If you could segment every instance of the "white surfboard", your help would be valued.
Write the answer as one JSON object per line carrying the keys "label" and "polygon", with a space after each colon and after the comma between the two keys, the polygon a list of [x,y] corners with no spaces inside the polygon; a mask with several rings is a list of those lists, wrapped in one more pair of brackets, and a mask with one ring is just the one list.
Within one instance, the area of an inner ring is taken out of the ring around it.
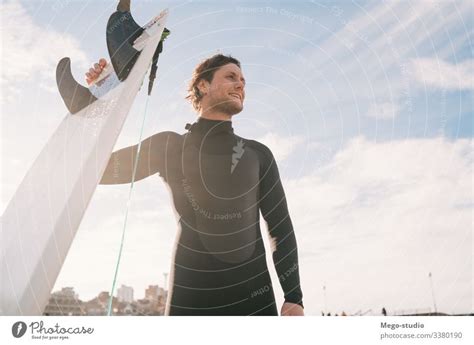
{"label": "white surfboard", "polygon": [[[139,90],[161,38],[167,16],[166,10],[148,24],[134,47],[141,52],[126,79],[104,95],[94,99],[82,109],[73,114],[68,114],[54,133],[29,170],[7,207],[1,219],[0,254],[0,315],[42,315],[56,280],[86,209],[106,167],[112,151],[135,97]],[[67,66],[69,61],[61,61]]]}

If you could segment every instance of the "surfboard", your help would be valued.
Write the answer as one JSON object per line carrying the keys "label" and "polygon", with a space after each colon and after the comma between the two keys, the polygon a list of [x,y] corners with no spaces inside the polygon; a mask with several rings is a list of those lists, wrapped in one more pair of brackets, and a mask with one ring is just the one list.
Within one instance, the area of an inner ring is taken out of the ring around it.
{"label": "surfboard", "polygon": [[112,14],[107,25],[107,44],[111,62],[117,83],[104,83],[101,87],[93,86],[102,89],[102,96],[95,96],[90,89],[79,84],[72,77],[69,58],[63,58],[57,66],[56,75],[59,91],[69,112],[49,140],[29,170],[6,208],[1,220],[0,253],[0,315],[41,315],[48,302],[51,292],[87,207],[106,167],[119,134],[134,100],[142,84],[147,71],[161,48],[161,40],[168,11],[163,11],[142,28],[131,17],[129,1],[120,1],[117,11]]}

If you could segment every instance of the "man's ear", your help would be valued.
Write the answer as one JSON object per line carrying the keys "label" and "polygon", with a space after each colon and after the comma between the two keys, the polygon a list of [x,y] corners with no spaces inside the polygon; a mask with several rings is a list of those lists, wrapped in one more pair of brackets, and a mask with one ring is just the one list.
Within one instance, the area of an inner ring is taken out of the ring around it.
{"label": "man's ear", "polygon": [[208,81],[204,79],[202,79],[198,82],[197,86],[199,91],[201,95],[202,96],[206,95],[209,91],[209,87],[210,85]]}

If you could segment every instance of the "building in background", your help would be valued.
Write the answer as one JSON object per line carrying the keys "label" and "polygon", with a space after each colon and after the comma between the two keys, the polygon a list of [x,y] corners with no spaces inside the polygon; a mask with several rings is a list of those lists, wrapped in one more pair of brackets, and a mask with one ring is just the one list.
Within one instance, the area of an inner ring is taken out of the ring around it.
{"label": "building in background", "polygon": [[[98,296],[91,300],[84,303],[85,308],[87,315],[94,316],[107,315],[108,306],[110,295],[108,291],[102,291]],[[117,309],[119,304],[118,299],[114,296],[112,303],[112,307],[114,315]]]}
{"label": "building in background", "polygon": [[132,303],[134,299],[133,296],[134,292],[133,288],[125,285],[122,285],[117,291],[117,297],[119,302],[121,302]]}
{"label": "building in background", "polygon": [[[167,296],[167,291],[157,285],[150,285],[145,291],[145,298],[136,300],[133,299],[134,292],[133,288],[123,284],[117,291],[117,297],[113,297],[112,306],[112,314],[118,316],[122,315],[139,316],[155,316],[164,315]],[[106,291],[100,292],[98,296],[88,301],[81,301],[72,287],[64,287],[61,291],[53,292],[43,315],[57,315],[55,316],[81,315],[96,316],[107,315],[110,294]]]}
{"label": "building in background", "polygon": [[54,292],[51,295],[48,303],[44,311],[43,315],[60,316],[74,316],[87,315],[83,303],[75,292],[73,287],[63,287],[60,291]]}

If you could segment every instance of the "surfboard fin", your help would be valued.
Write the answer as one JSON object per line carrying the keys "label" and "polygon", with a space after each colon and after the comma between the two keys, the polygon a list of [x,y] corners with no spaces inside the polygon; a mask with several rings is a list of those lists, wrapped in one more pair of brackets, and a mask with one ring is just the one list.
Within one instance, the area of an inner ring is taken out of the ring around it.
{"label": "surfboard fin", "polygon": [[61,96],[66,106],[71,114],[74,114],[96,101],[97,99],[90,91],[89,89],[79,84],[74,78],[71,71],[71,62],[69,57],[65,57],[59,61],[56,70],[56,81]]}
{"label": "surfboard fin", "polygon": [[141,26],[136,23],[130,12],[130,0],[121,0],[117,7],[117,11],[112,14],[108,20],[106,32],[106,38],[107,46],[112,64],[119,80],[124,81],[130,72],[139,56],[140,52],[133,47],[134,41],[141,35],[144,30]]}

